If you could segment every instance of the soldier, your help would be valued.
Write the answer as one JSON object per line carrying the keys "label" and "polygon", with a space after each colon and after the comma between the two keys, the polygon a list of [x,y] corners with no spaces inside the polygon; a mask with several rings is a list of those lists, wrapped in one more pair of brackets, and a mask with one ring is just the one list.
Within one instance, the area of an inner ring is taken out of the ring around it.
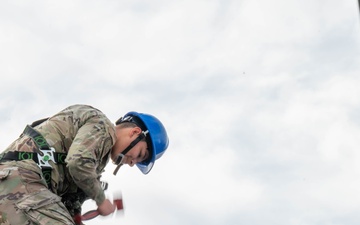
{"label": "soldier", "polygon": [[162,123],[154,116],[142,113],[130,112],[120,119],[113,125],[105,115],[99,110],[87,105],[72,105],[51,117],[35,122],[30,126],[28,125],[18,139],[14,142],[0,154],[0,225],[5,224],[19,225],[24,224],[75,224],[73,219],[81,210],[82,203],[87,199],[92,199],[97,203],[99,213],[104,216],[113,213],[116,206],[106,198],[100,181],[100,177],[106,165],[110,159],[117,165],[114,175],[122,165],[127,164],[131,166],[136,165],[144,175],[149,173],[155,162],[164,153],[168,146],[168,136]]}

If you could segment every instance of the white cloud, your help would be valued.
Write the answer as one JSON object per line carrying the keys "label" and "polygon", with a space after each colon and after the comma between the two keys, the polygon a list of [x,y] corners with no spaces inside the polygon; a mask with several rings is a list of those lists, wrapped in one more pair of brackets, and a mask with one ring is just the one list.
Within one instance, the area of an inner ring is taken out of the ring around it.
{"label": "white cloud", "polygon": [[[266,223],[286,225],[325,224],[357,224],[358,194],[359,184],[357,180],[359,155],[357,149],[360,123],[358,117],[359,107],[359,17],[355,1],[284,1],[160,1],[137,1],[39,2],[14,1],[0,3],[0,26],[3,34],[0,38],[0,72],[3,76],[0,86],[1,147],[6,147],[21,131],[26,123],[52,114],[72,103],[87,103],[99,108],[113,120],[132,110],[148,112],[158,116],[166,125],[170,138],[170,149],[155,166],[151,174],[144,176],[135,169],[123,168],[116,179],[111,176],[111,168],[105,175],[115,188],[123,190],[126,209],[124,217],[107,223],[141,224],[262,224]],[[86,224],[99,223],[99,218]]]}

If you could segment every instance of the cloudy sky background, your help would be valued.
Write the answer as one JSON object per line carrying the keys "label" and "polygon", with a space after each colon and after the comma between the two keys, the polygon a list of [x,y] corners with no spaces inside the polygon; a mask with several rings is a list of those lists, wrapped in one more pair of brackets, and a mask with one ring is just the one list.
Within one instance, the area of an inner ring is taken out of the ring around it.
{"label": "cloudy sky background", "polygon": [[[170,139],[169,149],[150,174],[144,177],[136,168],[123,167],[115,179],[112,175],[113,166],[109,165],[104,176],[110,183],[112,191],[121,190],[125,203],[126,210],[122,218],[106,219],[106,224],[149,225],[205,224],[280,225],[353,225],[360,223],[360,99],[360,18],[356,0],[272,0],[215,0],[151,1],[131,0],[31,1],[7,0],[0,3],[0,126],[0,147],[4,148],[18,136],[27,123],[53,114],[69,105],[78,103],[89,104],[100,109],[113,121],[127,112],[132,110],[154,114],[165,123]],[[104,218],[95,218],[89,225],[102,223]],[[88,202],[84,209],[92,209],[92,204]]]}

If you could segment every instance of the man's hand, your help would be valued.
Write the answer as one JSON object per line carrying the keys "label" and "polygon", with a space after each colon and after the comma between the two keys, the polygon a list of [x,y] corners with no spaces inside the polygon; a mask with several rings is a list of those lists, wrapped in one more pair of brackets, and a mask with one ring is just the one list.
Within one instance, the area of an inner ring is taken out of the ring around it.
{"label": "man's hand", "polygon": [[99,206],[98,204],[98,209],[97,209],[100,215],[105,216],[106,216],[114,212],[116,208],[116,206],[112,203],[111,203],[109,199],[105,199]]}
{"label": "man's hand", "polygon": [[85,220],[89,220],[94,218],[98,216],[98,215],[102,215],[105,216],[115,212],[115,209],[119,210],[123,210],[124,209],[123,204],[123,202],[121,198],[114,200],[114,204],[113,204],[107,199],[105,199],[103,203],[102,203],[98,206],[97,210],[91,210],[87,212],[82,215],[78,214],[74,216],[74,220],[76,225],[82,225],[82,223],[81,221]]}

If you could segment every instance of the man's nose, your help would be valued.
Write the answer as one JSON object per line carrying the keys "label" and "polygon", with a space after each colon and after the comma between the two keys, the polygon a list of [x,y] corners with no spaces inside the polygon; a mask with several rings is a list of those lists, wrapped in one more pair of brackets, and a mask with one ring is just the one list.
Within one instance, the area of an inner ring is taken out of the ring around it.
{"label": "man's nose", "polygon": [[131,159],[129,165],[131,167],[133,167],[135,164],[136,163],[134,159]]}

